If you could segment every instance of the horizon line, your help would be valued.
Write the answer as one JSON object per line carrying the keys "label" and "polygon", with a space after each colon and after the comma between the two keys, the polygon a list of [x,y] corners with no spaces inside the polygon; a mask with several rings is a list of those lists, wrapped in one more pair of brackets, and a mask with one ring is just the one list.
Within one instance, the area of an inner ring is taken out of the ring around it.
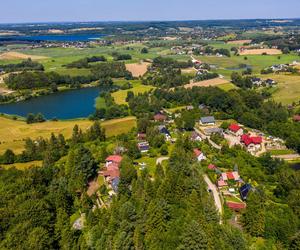
{"label": "horizon line", "polygon": [[292,17],[284,18],[286,17],[271,18],[267,17],[269,18],[227,18],[207,19],[172,19],[166,20],[162,19],[144,20],[113,20],[83,21],[33,21],[25,22],[27,21],[21,22],[1,22],[0,20],[0,25],[4,25],[23,24],[49,24],[70,23],[141,23],[162,22],[187,22],[208,21],[228,21],[251,20],[300,20],[300,17]]}

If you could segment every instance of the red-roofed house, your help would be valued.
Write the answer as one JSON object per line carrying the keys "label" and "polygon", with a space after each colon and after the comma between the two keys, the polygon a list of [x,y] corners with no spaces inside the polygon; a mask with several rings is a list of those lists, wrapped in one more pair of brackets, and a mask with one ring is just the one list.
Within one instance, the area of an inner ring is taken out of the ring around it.
{"label": "red-roofed house", "polygon": [[293,119],[295,122],[299,122],[300,120],[300,115],[295,115],[293,118]]}
{"label": "red-roofed house", "polygon": [[215,165],[211,164],[209,164],[208,169],[213,170],[215,170],[217,167]]}
{"label": "red-roofed house", "polygon": [[261,145],[263,141],[262,137],[258,136],[254,137],[252,137],[246,134],[245,134],[241,136],[241,141],[248,149],[249,150],[251,151],[258,150],[261,148]]}
{"label": "red-roofed house", "polygon": [[226,174],[228,179],[230,180],[234,180],[235,178],[233,174],[231,173],[233,172],[227,172]]}
{"label": "red-roofed house", "polygon": [[218,187],[223,187],[228,186],[227,182],[223,180],[218,180]]}
{"label": "red-roofed house", "polygon": [[197,159],[199,162],[205,160],[206,158],[204,154],[203,155],[203,151],[202,153],[199,149],[194,149],[194,155]]}
{"label": "red-roofed house", "polygon": [[228,129],[230,133],[231,133],[236,136],[240,136],[243,135],[243,129],[237,124],[231,124]]}
{"label": "red-roofed house", "polygon": [[228,172],[226,173],[227,177],[229,180],[233,180],[238,181],[240,178],[239,173],[235,171],[233,172]]}
{"label": "red-roofed house", "polygon": [[108,156],[106,159],[106,166],[107,166],[113,163],[118,165],[120,164],[122,160],[122,156],[118,155],[110,155],[112,156]]}
{"label": "red-roofed house", "polygon": [[167,116],[163,114],[159,113],[158,112],[155,116],[154,114],[154,120],[160,122],[164,122],[167,118]]}
{"label": "red-roofed house", "polygon": [[246,208],[246,204],[244,203],[230,202],[226,202],[226,205],[231,209],[237,211],[239,211]]}

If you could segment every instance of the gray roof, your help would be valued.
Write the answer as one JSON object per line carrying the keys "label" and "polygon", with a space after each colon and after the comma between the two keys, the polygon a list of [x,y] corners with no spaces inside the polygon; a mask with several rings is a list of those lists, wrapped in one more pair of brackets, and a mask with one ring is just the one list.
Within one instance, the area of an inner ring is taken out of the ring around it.
{"label": "gray roof", "polygon": [[215,118],[213,116],[210,116],[206,117],[201,117],[201,120],[200,118],[201,123],[206,124],[211,123],[215,123]]}
{"label": "gray roof", "polygon": [[211,134],[218,133],[222,134],[223,133],[223,129],[221,128],[206,128],[208,129],[204,129],[205,134]]}

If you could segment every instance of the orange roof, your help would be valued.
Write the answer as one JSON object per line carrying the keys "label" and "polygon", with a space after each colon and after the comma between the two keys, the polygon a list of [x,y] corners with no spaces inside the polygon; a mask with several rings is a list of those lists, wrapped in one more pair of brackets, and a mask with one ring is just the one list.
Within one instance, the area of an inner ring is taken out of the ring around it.
{"label": "orange roof", "polygon": [[232,172],[227,172],[226,175],[227,173],[227,178],[230,180],[234,180],[235,178],[235,177]]}

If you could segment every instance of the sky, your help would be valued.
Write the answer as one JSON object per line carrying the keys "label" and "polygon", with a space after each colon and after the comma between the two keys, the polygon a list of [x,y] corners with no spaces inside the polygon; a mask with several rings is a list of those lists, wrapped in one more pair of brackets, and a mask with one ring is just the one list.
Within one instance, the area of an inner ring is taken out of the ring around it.
{"label": "sky", "polygon": [[77,21],[139,21],[162,20],[196,20],[219,19],[242,19],[265,18],[300,18],[300,0],[237,0],[0,0],[0,8],[1,12],[0,19],[0,23],[44,22]]}

